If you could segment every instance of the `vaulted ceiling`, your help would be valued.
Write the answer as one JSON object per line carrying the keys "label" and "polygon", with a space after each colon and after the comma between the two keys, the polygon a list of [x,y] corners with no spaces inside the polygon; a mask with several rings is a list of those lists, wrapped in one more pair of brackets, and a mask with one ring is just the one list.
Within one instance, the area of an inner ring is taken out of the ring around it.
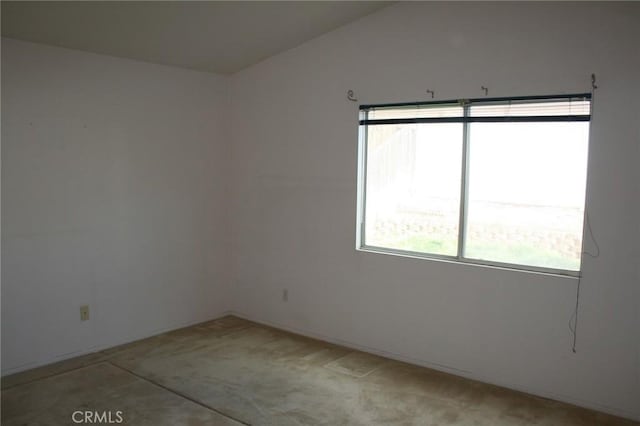
{"label": "vaulted ceiling", "polygon": [[287,2],[265,1],[250,2],[216,1],[46,1],[39,2],[22,1],[1,1],[2,36],[17,39],[150,62],[224,74],[233,73],[273,55],[301,44],[324,33],[346,24],[386,6],[390,2],[360,1],[295,1]]}

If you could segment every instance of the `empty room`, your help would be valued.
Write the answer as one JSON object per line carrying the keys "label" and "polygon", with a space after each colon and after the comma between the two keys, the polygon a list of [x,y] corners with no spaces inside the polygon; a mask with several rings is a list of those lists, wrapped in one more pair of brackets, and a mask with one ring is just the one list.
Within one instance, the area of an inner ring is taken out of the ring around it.
{"label": "empty room", "polygon": [[270,425],[563,426],[640,425],[640,2],[151,1],[1,1],[1,424],[6,426],[97,424],[160,425]]}

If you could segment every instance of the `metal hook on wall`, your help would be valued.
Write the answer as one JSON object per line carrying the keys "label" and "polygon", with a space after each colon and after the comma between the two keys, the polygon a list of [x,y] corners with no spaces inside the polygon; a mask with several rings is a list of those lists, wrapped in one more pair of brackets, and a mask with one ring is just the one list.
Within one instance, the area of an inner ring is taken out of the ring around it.
{"label": "metal hook on wall", "polygon": [[595,73],[592,73],[591,75],[591,79],[592,89],[596,89],[599,87],[596,84],[596,77]]}
{"label": "metal hook on wall", "polygon": [[484,86],[481,86],[481,89],[484,91],[484,95],[487,96],[488,94],[488,88]]}
{"label": "metal hook on wall", "polygon": [[348,90],[347,93],[347,99],[353,102],[358,102],[358,100],[359,99],[355,98],[354,91],[352,90]]}
{"label": "metal hook on wall", "polygon": [[427,89],[426,92],[428,94],[430,94],[432,99],[434,98],[435,94],[433,90],[431,90]]}

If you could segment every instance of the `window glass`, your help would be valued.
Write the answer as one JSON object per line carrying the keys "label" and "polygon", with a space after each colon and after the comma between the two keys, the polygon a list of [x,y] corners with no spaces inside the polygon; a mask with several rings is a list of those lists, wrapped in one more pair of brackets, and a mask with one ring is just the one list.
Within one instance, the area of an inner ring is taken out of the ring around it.
{"label": "window glass", "polygon": [[464,257],[500,262],[579,271],[581,249],[587,162],[588,134],[589,122],[534,123],[471,123],[469,131],[469,162],[467,224]]}
{"label": "window glass", "polygon": [[368,133],[366,191],[366,245],[437,254],[456,255],[459,223],[462,135],[462,125],[458,123],[437,123],[382,126],[369,126]]}

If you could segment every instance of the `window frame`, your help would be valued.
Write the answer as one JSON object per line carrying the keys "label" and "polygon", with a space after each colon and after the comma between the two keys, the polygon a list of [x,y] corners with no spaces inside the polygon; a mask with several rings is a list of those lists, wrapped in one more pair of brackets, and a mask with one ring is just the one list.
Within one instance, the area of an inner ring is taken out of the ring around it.
{"label": "window frame", "polygon": [[[592,93],[572,94],[481,98],[419,102],[375,104],[363,104],[359,106],[359,121],[358,144],[356,250],[361,251],[415,258],[435,260],[521,271],[569,277],[580,277],[582,268],[582,258],[578,271],[469,258],[463,255],[468,220],[469,168],[469,151],[470,147],[469,128],[470,124],[476,122],[560,122],[585,121],[591,123]],[[430,123],[452,123],[462,123],[462,145],[460,201],[457,252],[455,256],[390,248],[365,244],[366,238],[366,191],[367,185],[368,129],[369,125]],[[576,115],[479,116],[471,117],[469,113],[472,106],[495,103],[549,101],[580,100],[589,102],[589,113]],[[369,119],[369,111],[373,109],[388,109],[412,107],[443,107],[447,105],[463,107],[462,117],[401,118]],[[583,213],[582,228],[582,248],[584,245],[585,219]],[[586,211],[586,192],[583,210]],[[588,179],[588,156],[587,158],[587,181]]]}

